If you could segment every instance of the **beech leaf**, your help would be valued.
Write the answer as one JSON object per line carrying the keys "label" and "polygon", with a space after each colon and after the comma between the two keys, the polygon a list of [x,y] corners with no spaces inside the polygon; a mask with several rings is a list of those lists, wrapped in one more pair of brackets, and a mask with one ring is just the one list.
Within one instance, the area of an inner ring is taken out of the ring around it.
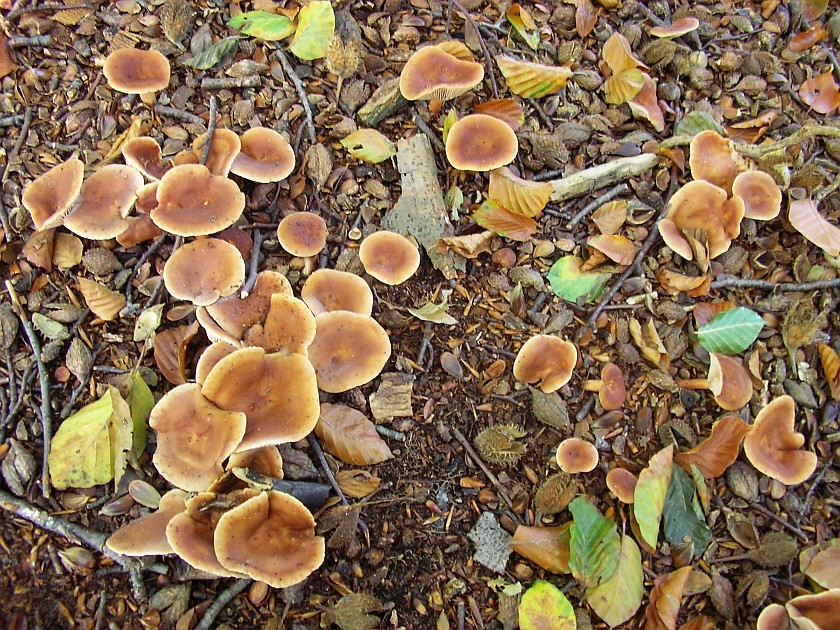
{"label": "beech leaf", "polygon": [[836,401],[840,401],[840,357],[834,349],[825,344],[819,344],[819,353],[824,373],[829,386],[832,398]]}
{"label": "beech leaf", "polygon": [[186,384],[186,351],[190,340],[198,333],[199,323],[195,321],[189,325],[185,325],[172,329],[163,331],[155,335],[154,353],[155,363],[167,380],[174,385]]}
{"label": "beech leaf", "polygon": [[538,98],[556,93],[563,87],[573,75],[572,71],[564,66],[550,66],[528,62],[519,61],[508,57],[503,56],[495,58],[511,92],[524,98]]}
{"label": "beech leaf", "polygon": [[639,547],[629,536],[624,535],[621,540],[620,550],[617,568],[611,577],[597,586],[587,590],[587,601],[595,613],[612,628],[624,623],[633,616],[641,604],[645,592],[644,585],[644,577]]}
{"label": "beech leaf", "polygon": [[570,533],[571,521],[561,526],[553,527],[531,527],[522,525],[518,526],[510,543],[512,550],[550,572],[558,574],[571,572],[569,565],[570,553]]}
{"label": "beech leaf", "polygon": [[726,416],[713,425],[710,436],[696,447],[688,451],[676,454],[673,458],[675,462],[688,470],[693,463],[705,478],[712,479],[721,476],[730,465],[737,459],[741,443],[752,427],[736,416]]}
{"label": "beech leaf", "polygon": [[615,522],[606,518],[584,497],[579,497],[570,503],[569,510],[575,518],[570,530],[570,556],[569,565],[573,575],[584,587],[595,587],[610,578],[616,570],[619,557],[620,541]]}
{"label": "beech leaf", "polygon": [[488,191],[489,198],[496,200],[505,208],[515,213],[528,217],[534,217],[542,211],[549,201],[553,186],[548,182],[536,182],[519,178],[507,167],[502,167],[491,172]]}
{"label": "beech leaf", "polygon": [[145,448],[148,430],[148,420],[155,403],[155,398],[148,386],[136,369],[113,379],[112,384],[117,387],[122,397],[129,406],[133,427],[133,446],[135,454],[138,458]]}
{"label": "beech leaf", "polygon": [[801,0],[801,8],[803,16],[809,21],[813,21],[820,17],[825,11],[828,5],[828,0]]}
{"label": "beech leaf", "polygon": [[736,354],[745,350],[754,342],[764,325],[764,321],[758,314],[751,310],[743,307],[738,307],[721,312],[717,315],[707,324],[697,329],[697,336],[700,343],[707,351],[724,354]]}
{"label": "beech leaf", "polygon": [[228,55],[234,52],[237,46],[239,38],[236,36],[232,36],[219,41],[200,53],[191,57],[183,62],[187,66],[200,70],[207,70],[212,68]]}
{"label": "beech leaf", "polygon": [[673,445],[669,446],[652,456],[647,467],[640,472],[634,494],[633,510],[642,538],[652,548],[656,548],[660,523],[664,507],[672,471]]}
{"label": "beech leaf", "polygon": [[581,272],[580,267],[583,262],[580,258],[573,256],[567,256],[558,259],[552,266],[548,274],[548,280],[555,294],[570,302],[591,302],[599,298],[611,274],[605,273]]}
{"label": "beech leaf", "polygon": [[314,0],[307,5],[301,8],[298,17],[298,25],[290,49],[293,54],[300,59],[311,60],[324,57],[333,39],[335,28],[335,16],[330,0]]}
{"label": "beech leaf", "polygon": [[693,543],[694,555],[700,555],[706,548],[711,538],[711,531],[705,521],[705,517],[696,495],[694,482],[681,467],[672,468],[672,474],[666,497],[663,513],[663,530],[665,538],[673,545],[678,545],[689,540]]}
{"label": "beech leaf", "polygon": [[540,39],[539,34],[536,30],[537,26],[533,19],[527,11],[516,2],[508,7],[506,11],[506,16],[508,21],[531,49],[537,50]]}
{"label": "beech leaf", "polygon": [[591,0],[576,0],[576,10],[575,15],[576,31],[581,38],[584,38],[590,34],[596,25],[601,9],[595,9]]}
{"label": "beech leaf", "polygon": [[804,573],[820,586],[826,589],[836,589],[840,588],[840,539],[834,539],[828,542],[832,545],[821,551],[813,558]]}
{"label": "beech leaf", "polygon": [[449,325],[455,325],[459,321],[448,313],[448,298],[453,290],[449,289],[440,291],[442,300],[438,305],[430,301],[419,308],[408,308],[407,310],[414,316],[424,321]]}
{"label": "beech leaf", "polygon": [[503,237],[517,241],[528,241],[537,231],[535,219],[511,211],[503,207],[496,201],[492,199],[488,199],[473,213],[472,217],[476,224]]}
{"label": "beech leaf", "polygon": [[645,612],[646,622],[645,630],[676,630],[680,606],[687,580],[692,571],[691,566],[686,566],[670,573],[656,578],[653,589],[650,594],[650,599]]}
{"label": "beech leaf", "polygon": [[[514,132],[518,131],[525,120],[524,113],[521,106],[517,100],[510,98],[498,99],[477,103],[473,109],[474,113],[480,113],[492,116],[508,124]],[[542,185],[547,185],[551,190],[551,185],[546,182]],[[491,191],[490,196],[494,197]]]}
{"label": "beech leaf", "polygon": [[792,226],[810,241],[818,246],[831,256],[836,257],[840,254],[840,229],[829,222],[822,216],[813,200],[808,198],[790,202],[788,219]]}
{"label": "beech leaf", "polygon": [[538,579],[522,596],[518,611],[520,630],[577,630],[576,619],[572,605],[561,591],[553,585]]}
{"label": "beech leaf", "polygon": [[268,41],[275,41],[283,39],[295,33],[296,27],[292,20],[285,15],[272,13],[264,11],[251,11],[231,17],[227,24],[232,28],[237,29],[244,34]]}
{"label": "beech leaf", "polygon": [[633,113],[637,118],[641,118],[649,121],[655,130],[660,132],[664,130],[665,126],[664,115],[659,105],[656,90],[656,85],[653,80],[647,73],[643,73],[643,83],[642,87],[628,103]]}
{"label": "beech leaf", "polygon": [[109,321],[114,319],[125,305],[126,300],[123,294],[112,290],[97,282],[79,276],[78,281],[79,289],[83,296],[87,305],[96,316],[104,320]]}
{"label": "beech leaf", "polygon": [[339,142],[352,156],[365,162],[377,164],[397,154],[396,147],[389,139],[379,132],[373,129],[358,129],[348,135]]}
{"label": "beech leaf", "polygon": [[379,463],[393,456],[388,446],[376,431],[375,426],[364,414],[348,406],[323,403],[321,407],[321,415],[315,428],[315,432],[323,441],[326,449],[345,463],[356,465],[369,465]]}

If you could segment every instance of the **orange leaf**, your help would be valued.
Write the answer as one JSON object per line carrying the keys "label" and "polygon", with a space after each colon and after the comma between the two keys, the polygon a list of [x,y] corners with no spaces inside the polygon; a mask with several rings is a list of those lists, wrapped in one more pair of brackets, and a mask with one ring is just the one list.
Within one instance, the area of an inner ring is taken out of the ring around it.
{"label": "orange leaf", "polygon": [[695,30],[699,27],[699,19],[692,17],[682,17],[674,20],[670,25],[664,26],[657,26],[650,29],[650,34],[655,37],[662,38],[666,38],[677,37],[686,34]]}
{"label": "orange leaf", "polygon": [[828,0],[801,0],[801,8],[803,16],[809,21],[815,20],[823,14],[827,8],[828,4]]}
{"label": "orange leaf", "polygon": [[96,316],[104,320],[109,321],[117,317],[121,309],[125,306],[126,300],[123,294],[111,290],[101,284],[82,277],[77,278],[79,289],[84,297],[86,304]]}
{"label": "orange leaf", "polygon": [[641,67],[647,69],[643,63],[634,57],[628,40],[621,34],[615,32],[605,43],[602,50],[602,56],[608,65],[611,71],[614,75]]}
{"label": "orange leaf", "polygon": [[789,44],[789,50],[796,52],[800,52],[808,49],[824,39],[828,36],[828,31],[819,25],[814,25],[807,31],[800,33],[793,37]]}
{"label": "orange leaf", "polygon": [[316,434],[323,440],[326,449],[345,463],[357,465],[369,465],[379,463],[393,456],[388,446],[378,434],[373,423],[361,412],[347,406],[324,403],[321,407],[321,414],[315,429]]}
{"label": "orange leaf", "polygon": [[769,125],[777,119],[779,114],[777,110],[770,110],[755,118],[739,123],[732,124],[731,127],[737,129],[746,129],[764,127]]}
{"label": "orange leaf", "polygon": [[0,36],[0,78],[3,78],[12,72],[16,66],[12,55],[11,50],[8,46],[8,37],[4,36]]}
{"label": "orange leaf", "polygon": [[752,427],[735,416],[726,416],[713,425],[710,436],[696,447],[688,451],[674,455],[674,460],[688,471],[693,463],[706,478],[718,478],[737,459],[742,441]]}
{"label": "orange leaf", "polygon": [[686,165],[685,153],[682,149],[676,148],[661,148],[659,153],[671,160],[679,169],[681,173],[685,173],[685,163]]}
{"label": "orange leaf", "polygon": [[335,475],[336,480],[344,494],[353,498],[363,498],[378,489],[381,484],[381,479],[364,470],[358,469],[351,470],[347,469],[338,471]]}
{"label": "orange leaf", "polygon": [[799,90],[800,98],[815,111],[822,114],[827,114],[834,110],[840,103],[840,92],[831,72],[828,72],[804,81]]}
{"label": "orange leaf", "polygon": [[507,167],[502,167],[491,172],[488,193],[489,198],[498,201],[504,208],[527,217],[534,217],[544,209],[548,202],[553,189],[549,182],[536,182],[519,178]]}
{"label": "orange leaf", "polygon": [[450,250],[466,258],[472,259],[476,258],[482,253],[490,253],[492,239],[497,238],[495,234],[489,231],[484,231],[479,233],[460,236],[443,237],[439,240],[436,248],[438,253],[445,253]]}
{"label": "orange leaf", "polygon": [[592,32],[597,22],[601,9],[599,8],[596,10],[590,0],[577,0],[575,17],[576,29],[580,37],[584,38]]}
{"label": "orange leaf", "polygon": [[636,255],[636,249],[632,241],[623,236],[617,235],[597,235],[587,238],[587,245],[592,248],[599,251],[605,255],[611,260],[621,265],[631,265]]}
{"label": "orange leaf", "polygon": [[510,543],[511,548],[516,552],[552,573],[570,573],[569,561],[570,555],[570,531],[571,521],[561,526],[555,527],[540,527],[518,526]]}
{"label": "orange leaf", "polygon": [[496,200],[488,199],[473,214],[473,220],[482,227],[503,237],[518,241],[528,241],[536,232],[536,223],[533,218],[527,217],[510,211],[503,207]]}
{"label": "orange leaf", "polygon": [[519,103],[513,99],[497,99],[476,104],[473,112],[492,116],[506,123],[516,132],[524,122],[524,113]]}
{"label": "orange leaf", "polygon": [[683,291],[690,297],[701,297],[709,294],[710,286],[710,278],[703,276],[689,276],[661,267],[657,275],[660,284],[670,295],[677,296]]}
{"label": "orange leaf", "polygon": [[650,600],[645,612],[646,621],[645,630],[675,630],[681,601],[687,579],[692,570],[689,565],[670,573],[656,578],[653,589],[650,595]]}
{"label": "orange leaf", "polygon": [[623,200],[617,200],[601,205],[592,215],[592,220],[599,229],[603,235],[611,235],[616,234],[626,221],[628,203]]}
{"label": "orange leaf", "polygon": [[670,358],[654,325],[653,318],[649,319],[643,328],[637,319],[631,318],[628,323],[631,336],[639,349],[642,355],[658,368],[666,371],[670,366]]}
{"label": "orange leaf", "polygon": [[819,353],[824,372],[831,392],[832,398],[837,401],[840,401],[840,358],[833,348],[824,344],[819,344]]}
{"label": "orange leaf", "polygon": [[157,366],[166,379],[174,385],[186,384],[186,352],[189,342],[199,330],[198,321],[191,324],[180,326],[176,328],[160,332],[155,335],[154,356]]}
{"label": "orange leaf", "polygon": [[790,202],[788,219],[792,226],[810,241],[818,246],[831,256],[837,257],[840,253],[840,229],[829,222],[820,214],[816,205],[810,198]]}
{"label": "orange leaf", "polygon": [[505,78],[507,85],[511,92],[525,98],[537,98],[555,93],[564,87],[573,74],[571,70],[564,66],[551,66],[519,61],[509,57],[501,56],[496,59],[498,65]]}
{"label": "orange leaf", "polygon": [[718,314],[736,307],[735,303],[727,301],[710,303],[704,302],[698,303],[694,309],[694,316],[697,329],[707,324]]}
{"label": "orange leaf", "polygon": [[642,72],[643,80],[643,86],[633,99],[629,101],[629,105],[635,116],[649,121],[655,130],[659,131],[663,131],[665,127],[664,115],[658,103],[655,83],[648,74]]}
{"label": "orange leaf", "polygon": [[704,615],[700,615],[680,626],[679,630],[715,630],[715,625],[714,620],[709,617]]}

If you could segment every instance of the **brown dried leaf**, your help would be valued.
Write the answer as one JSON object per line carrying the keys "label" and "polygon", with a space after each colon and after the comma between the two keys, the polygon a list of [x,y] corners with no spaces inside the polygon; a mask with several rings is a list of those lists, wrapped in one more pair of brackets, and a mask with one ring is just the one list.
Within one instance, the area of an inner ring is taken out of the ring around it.
{"label": "brown dried leaf", "polygon": [[52,262],[61,269],[69,269],[81,262],[83,253],[83,242],[75,235],[62,232],[57,232],[55,236],[53,248]]}
{"label": "brown dried leaf", "polygon": [[710,436],[696,447],[688,451],[676,454],[673,460],[690,472],[690,467],[693,463],[706,478],[718,478],[737,459],[740,449],[740,445],[746,434],[750,432],[751,426],[735,416],[726,416],[713,425]]}
{"label": "brown dried leaf", "polygon": [[538,527],[518,526],[510,543],[512,550],[535,563],[548,571],[558,574],[570,574],[569,560],[570,556],[570,521],[561,526],[555,527]]}
{"label": "brown dried leaf", "polygon": [[24,258],[31,264],[44,269],[49,272],[52,268],[54,245],[55,228],[51,228],[41,231],[34,231],[30,236],[21,252]]}
{"label": "brown dried leaf", "polygon": [[699,328],[707,324],[717,315],[723,312],[735,308],[737,305],[733,302],[725,301],[712,303],[704,302],[698,303],[695,307],[693,311],[696,327]]}
{"label": "brown dried leaf", "polygon": [[645,119],[650,122],[654,129],[661,132],[665,127],[664,115],[659,105],[656,90],[656,85],[651,77],[646,73],[642,73],[643,79],[643,84],[641,88],[628,104],[636,117]]}
{"label": "brown dried leaf", "polygon": [[592,220],[599,229],[603,235],[611,235],[616,234],[626,221],[628,203],[624,200],[617,200],[601,205],[592,215]]}
{"label": "brown dried leaf", "polygon": [[345,470],[337,471],[335,477],[341,489],[345,495],[354,498],[363,498],[378,489],[381,484],[381,479],[364,470]]}
{"label": "brown dried leaf", "polygon": [[515,213],[528,217],[535,217],[544,209],[550,199],[552,191],[552,185],[548,182],[536,182],[519,178],[507,167],[502,167],[491,172],[490,177],[488,193],[489,198],[496,200],[505,208]]}
{"label": "brown dried leaf", "polygon": [[675,271],[670,270],[663,267],[658,272],[657,277],[662,287],[671,295],[676,296],[684,292],[690,297],[700,297],[709,295],[711,279],[706,276],[688,276]]}
{"label": "brown dried leaf", "polygon": [[611,260],[621,265],[631,265],[636,255],[636,249],[632,241],[623,236],[617,235],[596,235],[588,238],[586,243],[589,247],[601,252]]}
{"label": "brown dried leaf", "polygon": [[577,33],[582,39],[590,34],[596,25],[601,9],[596,9],[590,0],[576,0],[576,5],[575,20]]}
{"label": "brown dried leaf", "polygon": [[355,535],[362,507],[362,503],[347,505],[338,505],[325,511],[319,516],[316,528],[316,534],[323,535],[329,531],[333,532],[327,540],[326,547],[331,548],[344,548],[355,542]]}
{"label": "brown dried leaf", "polygon": [[537,231],[535,219],[511,211],[503,207],[500,203],[493,199],[488,199],[473,213],[472,217],[476,224],[503,237],[517,241],[528,241]]}
{"label": "brown dried leaf", "polygon": [[709,617],[704,615],[701,615],[680,626],[678,630],[715,630],[715,625],[714,620]]}
{"label": "brown dried leaf", "polygon": [[16,66],[12,56],[11,50],[8,45],[8,37],[3,34],[0,38],[0,79],[10,74]]}
{"label": "brown dried leaf", "polygon": [[496,99],[475,104],[474,113],[489,115],[501,120],[510,126],[514,132],[518,131],[521,126],[524,122],[524,113],[520,104],[514,99]]}
{"label": "brown dried leaf", "polygon": [[323,441],[326,449],[345,463],[356,465],[369,465],[379,463],[393,456],[388,446],[377,433],[374,425],[362,412],[346,406],[323,403],[321,407],[321,415],[315,428],[315,432]]}
{"label": "brown dried leaf", "polygon": [[828,383],[832,398],[836,401],[840,401],[840,357],[834,349],[825,344],[819,344],[819,353],[823,369]]}
{"label": "brown dried leaf", "polygon": [[643,63],[633,56],[630,44],[627,38],[619,33],[614,33],[604,44],[602,51],[602,56],[614,76],[630,70],[641,68],[648,69]]}
{"label": "brown dried leaf", "polygon": [[179,385],[187,382],[186,373],[186,352],[189,341],[198,333],[199,323],[195,321],[189,325],[185,325],[155,334],[154,355],[156,365],[167,380],[174,385]]}
{"label": "brown dried leaf", "polygon": [[471,234],[462,236],[442,237],[438,242],[437,251],[440,253],[445,253],[450,250],[463,257],[472,259],[478,257],[481,253],[491,253],[491,242],[497,236],[489,230],[475,234]]}
{"label": "brown dried leaf", "polygon": [[834,80],[832,72],[828,72],[821,75],[805,80],[799,90],[800,98],[815,111],[821,114],[828,114],[836,108],[840,103],[840,91],[837,84]]}
{"label": "brown dried leaf", "polygon": [[689,565],[670,573],[656,578],[653,589],[650,594],[650,600],[645,612],[646,621],[645,630],[675,630],[679,613],[680,605],[687,579],[692,570]]}
{"label": "brown dried leaf", "polygon": [[818,24],[813,26],[808,30],[798,34],[792,38],[788,46],[791,51],[800,52],[809,49],[828,36],[828,31]]}
{"label": "brown dried leaf", "polygon": [[[788,219],[792,226],[810,241],[818,246],[831,256],[836,257],[840,254],[840,230],[825,219],[819,211],[815,202],[809,198],[790,202]],[[840,95],[837,100],[840,102]]]}
{"label": "brown dried leaf", "polygon": [[325,614],[327,625],[334,623],[344,630],[370,630],[379,626],[379,618],[368,613],[379,610],[383,605],[373,594],[352,592],[345,595],[329,608]]}
{"label": "brown dried leaf", "polygon": [[629,319],[629,331],[633,339],[643,356],[660,369],[667,371],[670,366],[670,358],[655,327],[653,319],[648,320],[644,327],[634,318]]}
{"label": "brown dried leaf", "polygon": [[822,587],[828,589],[835,589],[840,588],[840,545],[838,540],[834,539],[831,546],[819,552],[811,561],[808,567],[805,571],[806,575]]}
{"label": "brown dried leaf", "polygon": [[496,58],[497,63],[511,92],[525,98],[537,98],[553,94],[557,92],[564,87],[573,74],[571,70],[564,66],[550,66],[528,62],[519,61],[509,57],[501,56]]}
{"label": "brown dried leaf", "polygon": [[109,321],[114,319],[125,305],[126,299],[123,294],[113,291],[98,283],[82,277],[77,278],[79,289],[83,296],[87,305],[96,316],[104,320]]}

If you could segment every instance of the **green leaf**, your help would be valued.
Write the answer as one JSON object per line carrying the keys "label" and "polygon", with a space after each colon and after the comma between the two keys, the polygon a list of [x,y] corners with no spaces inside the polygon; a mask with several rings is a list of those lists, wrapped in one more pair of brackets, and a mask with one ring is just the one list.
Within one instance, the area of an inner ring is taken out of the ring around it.
{"label": "green leaf", "polygon": [[626,535],[622,537],[617,569],[611,577],[597,586],[587,590],[587,601],[595,613],[612,628],[624,623],[634,615],[641,604],[645,592],[644,585],[644,577],[639,547],[632,538]]}
{"label": "green leaf", "polygon": [[457,324],[458,320],[448,314],[448,298],[451,294],[452,290],[441,290],[442,302],[437,305],[430,301],[418,309],[412,308],[407,309],[410,313],[421,320],[436,323],[451,325]]}
{"label": "green leaf", "polygon": [[379,163],[396,155],[396,148],[393,142],[376,130],[367,128],[354,131],[341,140],[341,144],[353,157],[369,163]]}
{"label": "green leaf", "polygon": [[619,557],[620,540],[615,522],[606,518],[584,497],[578,497],[567,507],[575,519],[571,528],[569,565],[573,575],[584,587],[594,587],[609,579],[616,570]]}
{"label": "green leaf", "polygon": [[311,60],[324,57],[329,46],[332,41],[335,29],[335,16],[331,4],[328,0],[315,0],[308,5],[302,8],[298,15],[298,25],[290,49],[292,53],[300,59]]}
{"label": "green leaf", "polygon": [[736,354],[745,350],[754,342],[764,325],[764,321],[758,314],[751,310],[743,307],[737,307],[717,314],[708,324],[698,329],[697,336],[700,343],[707,351],[725,354]]}
{"label": "green leaf", "polygon": [[700,556],[710,542],[711,532],[705,521],[705,517],[696,494],[696,489],[693,479],[679,466],[672,468],[672,474],[666,497],[663,515],[663,530],[666,540],[675,545],[682,543],[687,539],[693,541],[694,555]]}
{"label": "green leaf", "polygon": [[449,132],[451,128],[460,118],[457,113],[455,109],[451,109],[448,113],[444,120],[442,131],[442,139],[445,145]]}
{"label": "green leaf", "polygon": [[184,64],[193,68],[200,70],[206,70],[210,69],[220,62],[225,57],[233,52],[236,48],[239,37],[233,36],[221,40],[202,52],[184,61]]}
{"label": "green leaf", "polygon": [[552,266],[548,274],[548,280],[555,294],[570,302],[578,303],[581,298],[584,303],[596,300],[601,294],[611,274],[605,273],[581,273],[579,269],[583,261],[579,258],[574,256],[567,256],[557,260]]}
{"label": "green leaf", "polygon": [[138,458],[145,448],[146,444],[148,428],[148,419],[155,402],[153,394],[136,369],[120,379],[116,379],[115,384],[124,400],[128,403],[133,424],[133,446],[135,454]]}
{"label": "green leaf", "polygon": [[540,40],[539,33],[534,30],[536,25],[528,12],[516,2],[508,8],[506,12],[506,16],[508,21],[531,49],[536,51],[539,45]]}
{"label": "green leaf", "polygon": [[634,514],[644,541],[652,548],[656,549],[659,528],[672,472],[673,456],[673,444],[651,457],[648,467],[641,471],[634,493]]}
{"label": "green leaf", "polygon": [[227,24],[232,28],[240,30],[243,34],[269,41],[275,41],[283,39],[295,33],[296,28],[292,20],[283,15],[260,11],[251,11],[232,17]]}
{"label": "green leaf", "polygon": [[538,579],[523,595],[518,608],[520,630],[577,630],[576,619],[572,605],[560,590],[550,583]]}
{"label": "green leaf", "polygon": [[681,136],[683,135],[692,137],[703,131],[712,130],[723,136],[726,136],[726,130],[712,118],[710,114],[702,111],[693,111],[686,114],[677,126],[675,135]]}
{"label": "green leaf", "polygon": [[85,406],[62,423],[52,440],[48,463],[53,486],[58,489],[64,489],[68,487],[87,488],[114,480],[118,482],[125,470],[128,450],[132,447],[132,425],[130,409],[115,387],[110,385],[105,395],[95,402]]}

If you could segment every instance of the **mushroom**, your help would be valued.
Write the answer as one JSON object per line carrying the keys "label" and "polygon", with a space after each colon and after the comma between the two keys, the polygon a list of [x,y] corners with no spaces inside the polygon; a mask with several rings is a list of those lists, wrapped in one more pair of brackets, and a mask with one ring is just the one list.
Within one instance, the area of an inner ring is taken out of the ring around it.
{"label": "mushroom", "polygon": [[[683,235],[688,230],[696,230],[705,232],[709,258],[714,258],[727,251],[732,240],[740,234],[740,223],[744,215],[744,202],[738,197],[728,198],[725,190],[706,181],[693,181],[686,184],[671,197],[667,214],[659,223],[661,235],[668,246],[688,260],[693,260],[692,249]],[[674,242],[674,236],[677,232],[682,238],[682,243]]]}
{"label": "mushroom", "polygon": [[225,241],[214,238],[205,238],[186,243],[173,252],[165,264],[163,271],[163,278],[166,288],[173,297],[190,301],[197,306],[205,306],[215,303],[219,298],[233,294],[242,284],[245,278],[245,264],[238,249]]}
{"label": "mushroom", "polygon": [[404,98],[411,101],[418,100],[447,100],[460,96],[480,83],[484,76],[484,67],[480,63],[459,59],[438,46],[427,46],[416,51],[406,63],[400,76],[400,90]]}
{"label": "mushroom", "polygon": [[778,604],[771,604],[762,610],[756,622],[756,630],[790,630],[789,617],[784,607]]}
{"label": "mushroom", "polygon": [[215,481],[207,490],[218,493],[249,487],[246,483],[238,478],[232,471],[237,468],[244,468],[256,473],[277,479],[282,480],[284,475],[282,458],[277,445],[269,445],[235,453],[231,455],[225,468],[227,474]]}
{"label": "mushroom", "polygon": [[319,414],[319,400],[314,369],[305,356],[301,354],[284,355],[277,353],[268,353],[259,346],[239,349],[218,361],[203,380],[202,393],[215,404],[224,409],[244,412],[247,416],[247,424],[244,437],[236,450],[246,450],[262,446],[300,440],[310,433],[317,422]]}
{"label": "mushroom", "polygon": [[328,312],[340,310],[350,311],[370,316],[372,312],[373,302],[373,294],[368,284],[359,276],[352,273],[330,269],[320,269],[313,272],[306,280],[301,290],[301,297],[315,316]]}
{"label": "mushroom", "polygon": [[817,630],[836,630],[840,616],[840,589],[835,588],[811,595],[801,595],[788,601],[785,607],[793,626],[797,628],[805,628]]}
{"label": "mushroom", "polygon": [[284,588],[301,582],[323,563],[325,556],[325,539],[315,535],[315,521],[308,509],[299,501],[290,495],[274,491],[259,494],[228,510],[219,518],[214,535],[214,549],[219,562],[229,570],[243,573],[277,588]]}
{"label": "mushroom", "polygon": [[239,189],[235,182],[226,177],[213,175],[207,167],[200,165],[185,164],[171,168],[161,179],[157,191],[158,206],[151,212],[152,220],[162,229],[170,233],[186,237],[214,234],[230,226],[240,217],[245,206],[245,196]]}
{"label": "mushroom", "polygon": [[[227,177],[234,161],[241,149],[241,142],[239,136],[231,130],[220,128],[215,130],[205,165],[213,175]],[[208,134],[206,131],[195,139],[192,146],[194,154],[200,159],[204,153]]]}
{"label": "mushroom", "polygon": [[618,366],[612,363],[606,363],[601,370],[601,380],[588,380],[583,382],[583,389],[587,391],[596,391],[599,395],[599,400],[604,410],[611,411],[620,409],[624,406],[626,395],[626,389],[622,372]]}
{"label": "mushroom", "polygon": [[203,385],[207,376],[214,366],[221,360],[235,351],[238,347],[226,342],[222,341],[213,342],[212,344],[203,350],[197,361],[195,371],[195,379],[198,384]]}
{"label": "mushroom", "polygon": [[801,450],[804,443],[804,436],[794,430],[795,407],[793,398],[786,395],[775,399],[762,409],[756,417],[751,430],[744,439],[744,451],[751,464],[760,472],[788,486],[800,484],[806,480],[815,472],[818,457],[813,452]]}
{"label": "mushroom", "polygon": [[556,453],[556,461],[561,470],[569,474],[573,474],[592,471],[597,465],[599,458],[598,450],[591,444],[581,439],[572,437],[563,441],[558,445]]}
{"label": "mushroom", "polygon": [[679,387],[692,390],[707,389],[712,392],[716,403],[725,410],[730,411],[738,410],[748,403],[752,397],[753,391],[752,382],[749,374],[739,359],[718,353],[710,353],[710,365],[707,379],[684,379],[676,382]]}
{"label": "mushroom", "polygon": [[250,346],[259,346],[270,352],[282,352],[286,354],[300,353],[305,355],[309,346],[314,338],[316,330],[315,317],[303,301],[292,296],[281,294],[276,294],[271,296],[271,304],[263,323],[254,325],[246,331],[243,341]]}
{"label": "mushroom", "polygon": [[295,212],[283,218],[277,228],[278,239],[283,249],[293,256],[306,257],[317,255],[324,248],[328,234],[326,223],[322,217],[310,212]]}
{"label": "mushroom", "polygon": [[128,228],[129,224],[125,218],[137,198],[137,194],[144,184],[143,175],[131,166],[112,164],[104,167],[89,176],[82,185],[79,196],[70,212],[64,219],[64,226],[72,232],[85,238],[104,240],[118,236]]}
{"label": "mushroom", "polygon": [[455,169],[467,171],[489,171],[507,165],[516,157],[518,150],[518,140],[512,129],[503,120],[484,114],[471,114],[455,122],[449,130],[445,145],[446,156],[449,162]]}
{"label": "mushroom", "polygon": [[699,28],[699,20],[694,17],[682,17],[674,20],[670,25],[660,26],[656,26],[650,29],[650,34],[655,37],[662,38],[672,38],[682,36]]}
{"label": "mushroom", "polygon": [[606,484],[608,488],[622,503],[629,504],[634,503],[634,492],[638,479],[633,473],[623,468],[613,468],[607,473],[606,480]]}
{"label": "mushroom", "polygon": [[578,357],[576,348],[574,344],[549,335],[535,335],[523,344],[514,361],[513,371],[515,379],[527,383],[539,383],[543,392],[548,393],[555,391],[567,383],[570,379]]}
{"label": "mushroom", "polygon": [[735,179],[732,185],[733,196],[740,197],[744,203],[744,217],[760,220],[770,220],[775,218],[780,214],[782,199],[782,193],[779,187],[771,176],[761,171],[754,170],[740,173]]}
{"label": "mushroom", "polygon": [[140,171],[147,180],[153,181],[160,180],[167,170],[163,163],[161,148],[153,138],[146,136],[139,136],[129,140],[122,145],[121,152],[127,164]]}
{"label": "mushroom", "polygon": [[241,137],[241,150],[234,160],[230,170],[234,174],[249,180],[262,183],[278,182],[286,178],[293,172],[295,165],[295,156],[293,148],[283,136],[272,129],[263,127],[256,127],[245,131]]}
{"label": "mushroom", "polygon": [[694,180],[702,180],[722,188],[726,193],[730,193],[733,181],[741,170],[735,160],[735,155],[731,141],[712,130],[707,130],[699,133],[691,140],[690,147],[689,167]]}
{"label": "mushroom", "polygon": [[153,103],[152,95],[156,92],[167,88],[170,80],[170,65],[166,57],[157,50],[144,50],[129,48],[123,48],[111,52],[104,61],[103,72],[110,87],[117,91],[130,94],[140,94],[143,101],[148,105]]}
{"label": "mushroom", "polygon": [[420,260],[420,253],[417,247],[405,237],[397,233],[381,230],[366,237],[361,243],[359,249],[359,258],[367,273],[385,284],[392,285],[398,285],[408,280],[419,268]]}
{"label": "mushroom", "polygon": [[106,546],[114,552],[128,556],[164,555],[174,553],[166,537],[166,528],[169,522],[175,515],[184,511],[187,494],[184,490],[176,488],[170,490],[161,497],[157,510],[134,520],[115,531],[106,541]]}
{"label": "mushroom", "polygon": [[84,179],[84,164],[78,159],[72,158],[55,166],[41,175],[29,184],[23,192],[20,203],[30,212],[36,230],[41,231],[59,226],[78,197]]}
{"label": "mushroom", "polygon": [[169,391],[153,408],[148,422],[157,434],[157,446],[153,459],[154,465],[163,477],[177,487],[190,491],[204,491],[223,471],[221,463],[237,448],[246,432],[246,415],[237,410],[223,410],[202,395],[202,387],[197,384],[183,384]]}
{"label": "mushroom", "polygon": [[340,393],[367,383],[377,376],[382,370],[390,357],[391,345],[387,332],[371,317],[348,311],[333,311],[316,316],[316,335],[308,350],[308,356],[317,376],[318,387],[328,393]]}

